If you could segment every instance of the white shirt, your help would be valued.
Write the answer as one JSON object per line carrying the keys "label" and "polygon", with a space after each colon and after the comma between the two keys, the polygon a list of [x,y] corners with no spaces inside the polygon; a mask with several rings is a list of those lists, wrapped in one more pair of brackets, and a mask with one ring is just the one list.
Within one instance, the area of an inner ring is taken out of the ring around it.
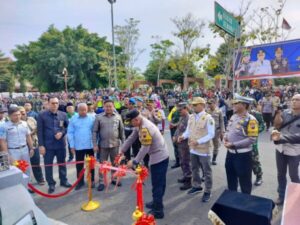
{"label": "white shirt", "polygon": [[[211,124],[212,123],[207,123],[207,131],[208,131],[207,135],[206,135],[202,137],[197,140],[198,144],[202,144],[207,142],[214,138],[215,134],[215,123]],[[189,126],[187,126],[187,128],[183,134],[183,138],[186,139],[190,136]],[[201,156],[209,156],[209,154],[203,154],[199,153],[193,149],[190,149],[190,153],[193,154],[195,154]],[[196,123],[205,113],[205,111],[203,111],[195,115]]]}

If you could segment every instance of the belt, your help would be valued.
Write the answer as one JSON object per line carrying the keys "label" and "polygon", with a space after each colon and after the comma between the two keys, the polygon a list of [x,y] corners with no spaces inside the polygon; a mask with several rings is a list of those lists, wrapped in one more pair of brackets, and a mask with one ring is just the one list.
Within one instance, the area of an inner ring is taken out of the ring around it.
{"label": "belt", "polygon": [[239,149],[235,149],[237,150],[232,149],[228,149],[229,152],[235,154],[243,153],[250,152],[253,150],[251,149],[246,148],[243,148]]}
{"label": "belt", "polygon": [[134,129],[130,127],[124,127],[124,130],[130,131]]}
{"label": "belt", "polygon": [[10,149],[21,149],[27,146],[25,145],[20,146],[15,148],[7,148]]}

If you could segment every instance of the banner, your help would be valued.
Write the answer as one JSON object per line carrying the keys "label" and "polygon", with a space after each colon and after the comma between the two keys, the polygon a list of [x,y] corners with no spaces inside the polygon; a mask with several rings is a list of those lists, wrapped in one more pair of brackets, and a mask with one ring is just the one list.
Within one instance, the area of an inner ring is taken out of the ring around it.
{"label": "banner", "polygon": [[235,63],[235,80],[253,80],[281,78],[291,77],[295,77],[300,76],[300,39],[295,40],[286,41],[247,47],[242,48],[238,54],[237,59]]}

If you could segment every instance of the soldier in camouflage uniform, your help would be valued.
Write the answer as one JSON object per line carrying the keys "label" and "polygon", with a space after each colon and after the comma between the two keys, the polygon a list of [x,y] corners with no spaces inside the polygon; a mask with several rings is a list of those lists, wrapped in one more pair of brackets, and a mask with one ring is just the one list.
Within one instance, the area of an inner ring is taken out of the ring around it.
{"label": "soldier in camouflage uniform", "polygon": [[207,113],[209,113],[213,118],[215,122],[215,135],[213,139],[212,138],[213,148],[213,152],[212,165],[217,165],[216,160],[219,150],[220,144],[220,140],[223,140],[223,138],[225,131],[224,118],[221,110],[216,107],[216,101],[213,99],[209,99],[208,102],[208,108]]}
{"label": "soldier in camouflage uniform", "polygon": [[[256,176],[256,180],[254,184],[259,187],[262,183],[262,176],[263,174],[261,164],[259,160],[258,142],[258,138],[254,144],[253,143],[252,150],[253,169],[253,172]],[[256,104],[257,106],[256,102],[253,102],[253,106],[250,111],[250,114],[254,116],[258,122],[259,128],[259,133],[261,133],[265,128],[263,117],[261,113],[259,111],[255,110]]]}
{"label": "soldier in camouflage uniform", "polygon": [[[173,139],[174,135],[178,125],[180,117],[180,115],[179,111],[177,107],[178,103],[176,103],[176,104],[171,111],[168,116],[169,123],[170,129],[171,138]],[[175,164],[171,166],[172,169],[180,167],[179,153],[178,146],[176,142],[173,142],[174,153],[175,157]]]}
{"label": "soldier in camouflage uniform", "polygon": [[191,182],[191,178],[192,174],[190,164],[190,155],[188,141],[187,139],[179,143],[178,142],[178,137],[182,135],[187,128],[188,124],[189,117],[189,113],[188,104],[185,102],[181,102],[175,107],[178,107],[178,111],[180,112],[180,119],[176,130],[173,137],[173,141],[178,147],[179,154],[180,158],[180,165],[183,173],[183,177],[179,179],[178,180],[179,183],[183,183],[183,186],[180,187],[180,190],[187,190],[191,188],[192,187]]}

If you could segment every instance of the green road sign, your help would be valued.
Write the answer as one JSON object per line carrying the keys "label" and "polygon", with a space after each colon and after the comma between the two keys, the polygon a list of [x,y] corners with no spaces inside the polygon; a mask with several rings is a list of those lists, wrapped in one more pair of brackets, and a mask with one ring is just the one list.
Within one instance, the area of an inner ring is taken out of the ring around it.
{"label": "green road sign", "polygon": [[235,36],[239,37],[240,33],[240,28],[238,20],[231,14],[227,11],[219,4],[216,1],[215,4],[215,24],[229,34],[233,36]]}

